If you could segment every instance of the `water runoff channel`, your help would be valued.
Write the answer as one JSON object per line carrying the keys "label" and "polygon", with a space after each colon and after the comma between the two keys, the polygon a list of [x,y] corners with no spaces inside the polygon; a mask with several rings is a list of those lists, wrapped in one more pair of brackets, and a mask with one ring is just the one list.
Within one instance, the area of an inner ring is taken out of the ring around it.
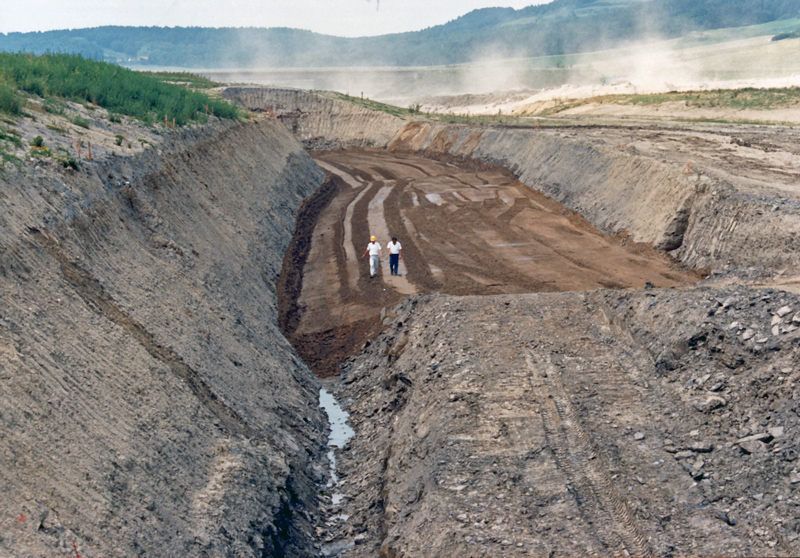
{"label": "water runoff channel", "polygon": [[[336,470],[336,450],[343,447],[355,432],[347,423],[349,415],[339,404],[331,392],[333,388],[329,386],[321,388],[319,393],[320,405],[327,414],[331,430],[328,441],[328,456],[331,469],[330,474],[330,479],[327,485],[331,492],[331,502],[334,510],[338,509],[345,495],[337,490],[339,480]],[[323,546],[322,551],[323,556],[333,556],[344,550],[353,545],[352,542],[337,541]],[[344,521],[348,519],[347,515],[340,511],[328,519],[333,522]]]}

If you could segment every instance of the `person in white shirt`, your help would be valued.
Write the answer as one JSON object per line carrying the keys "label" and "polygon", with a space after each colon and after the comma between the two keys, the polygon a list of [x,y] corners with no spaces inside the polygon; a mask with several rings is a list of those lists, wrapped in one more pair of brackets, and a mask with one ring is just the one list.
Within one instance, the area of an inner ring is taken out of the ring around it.
{"label": "person in white shirt", "polygon": [[389,254],[389,258],[390,268],[391,275],[397,275],[399,274],[398,270],[399,262],[402,256],[402,245],[398,242],[396,237],[392,237],[391,241],[387,245],[387,250]]}
{"label": "person in white shirt", "polygon": [[371,242],[368,244],[367,248],[362,256],[362,259],[369,254],[370,256],[370,279],[376,276],[379,268],[380,258],[382,255],[382,249],[375,236],[371,236]]}

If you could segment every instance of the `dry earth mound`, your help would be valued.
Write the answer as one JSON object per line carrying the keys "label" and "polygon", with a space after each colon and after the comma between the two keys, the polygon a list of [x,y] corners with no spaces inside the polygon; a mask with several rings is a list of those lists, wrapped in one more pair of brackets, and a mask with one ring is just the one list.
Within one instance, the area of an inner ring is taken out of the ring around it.
{"label": "dry earth mound", "polygon": [[800,431],[797,402],[800,397],[800,298],[782,291],[701,288],[484,297],[415,297],[401,304],[393,326],[344,368],[343,380],[356,436],[343,453],[350,539],[359,542],[347,556],[507,556],[598,555],[793,556],[800,551],[798,443]]}

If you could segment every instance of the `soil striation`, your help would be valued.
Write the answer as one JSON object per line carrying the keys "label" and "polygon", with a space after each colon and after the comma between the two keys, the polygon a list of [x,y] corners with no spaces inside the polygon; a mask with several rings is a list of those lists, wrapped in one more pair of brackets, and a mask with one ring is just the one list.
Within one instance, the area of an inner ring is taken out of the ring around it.
{"label": "soil striation", "polygon": [[[101,125],[92,125],[94,157],[81,159],[73,170],[46,158],[15,166],[7,164],[0,177],[0,416],[0,554],[7,556],[312,556],[318,514],[317,487],[326,480],[326,420],[318,405],[318,383],[279,331],[276,284],[298,205],[322,183],[323,174],[279,122],[265,119],[243,123],[223,123],[152,135],[130,154],[104,149]],[[22,138],[45,132],[24,117],[15,125]],[[44,145],[60,141],[52,131]]]}

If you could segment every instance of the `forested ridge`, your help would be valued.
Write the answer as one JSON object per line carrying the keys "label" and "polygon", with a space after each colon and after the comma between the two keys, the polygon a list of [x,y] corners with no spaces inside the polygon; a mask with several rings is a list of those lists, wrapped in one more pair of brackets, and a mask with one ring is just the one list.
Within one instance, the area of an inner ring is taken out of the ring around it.
{"label": "forested ridge", "polygon": [[359,38],[344,38],[285,28],[221,28],[103,27],[84,29],[0,35],[0,50],[12,52],[67,52],[118,63],[199,68],[343,66],[374,65],[401,66],[455,64],[469,61],[488,52],[497,57],[528,57],[558,55],[608,48],[654,34],[667,38],[677,37],[691,32],[761,24],[778,20],[800,17],[800,0],[556,0],[550,3],[516,10],[511,8],[487,8],[473,11],[446,24],[414,32]]}

